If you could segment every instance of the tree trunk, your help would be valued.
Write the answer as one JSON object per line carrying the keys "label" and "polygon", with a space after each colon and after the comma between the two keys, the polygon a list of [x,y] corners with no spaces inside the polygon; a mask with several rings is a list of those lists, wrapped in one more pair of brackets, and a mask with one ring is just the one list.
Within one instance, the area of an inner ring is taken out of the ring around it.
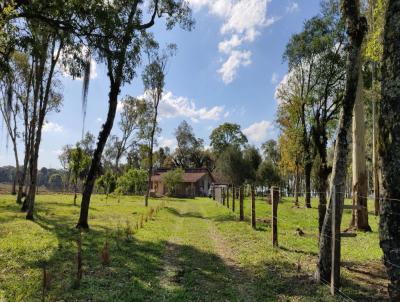
{"label": "tree trunk", "polygon": [[368,185],[365,149],[365,128],[364,113],[363,76],[360,69],[359,79],[355,104],[354,106],[352,140],[353,144],[352,157],[352,187],[353,205],[361,207],[362,208],[353,209],[352,221],[350,227],[363,231],[371,231],[368,221],[368,197],[367,199],[368,191]]}
{"label": "tree trunk", "polygon": [[242,185],[239,190],[239,208],[240,214],[239,212],[240,220],[240,221],[244,221],[244,188]]}
{"label": "tree trunk", "polygon": [[120,82],[115,82],[111,84],[109,96],[109,107],[106,121],[103,125],[102,129],[99,134],[97,145],[92,158],[91,165],[87,177],[85,181],[84,186],[81,205],[80,216],[76,227],[79,228],[89,229],[88,220],[88,216],[90,200],[95,182],[100,166],[102,154],[106,143],[113,126],[114,121],[117,107],[119,91],[120,91]]}
{"label": "tree trunk", "polygon": [[318,191],[319,199],[318,212],[319,216],[318,217],[319,235],[321,234],[322,228],[324,222],[326,211],[327,198],[328,182],[328,176],[329,174],[326,161],[323,163],[321,162],[318,173]]}
{"label": "tree trunk", "polygon": [[[346,71],[346,85],[344,98],[339,120],[339,130],[337,134],[334,154],[332,175],[331,178],[329,204],[325,216],[320,238],[320,244],[319,257],[317,265],[316,277],[319,282],[325,283],[330,281],[331,273],[331,239],[332,231],[331,227],[332,211],[332,192],[335,191],[342,194],[337,194],[338,198],[337,203],[339,206],[343,204],[346,178],[349,136],[352,122],[352,116],[356,95],[358,81],[358,77],[361,66],[361,47],[367,26],[365,18],[359,16],[359,0],[345,0],[343,3],[343,13],[346,19],[347,31],[348,37]],[[337,223],[340,225],[342,215],[339,215]],[[342,213],[342,207],[339,212]]]}
{"label": "tree trunk", "polygon": [[296,162],[295,175],[295,186],[294,199],[294,203],[296,207],[299,207],[299,197],[300,183],[299,170],[299,166],[298,162]]}
{"label": "tree trunk", "polygon": [[311,208],[311,177],[312,163],[306,163],[304,170],[305,170],[305,191],[306,189],[305,196],[305,204],[306,208]]}
{"label": "tree trunk", "polygon": [[254,185],[251,185],[251,222],[252,228],[256,229],[256,201]]}
{"label": "tree trunk", "polygon": [[75,180],[74,185],[74,206],[76,206],[77,192],[77,184]]}
{"label": "tree trunk", "polygon": [[382,96],[380,104],[379,131],[379,150],[381,169],[381,186],[380,222],[379,226],[380,244],[384,254],[384,261],[390,281],[389,288],[390,301],[400,301],[400,220],[398,215],[400,214],[400,175],[399,171],[400,167],[400,91],[399,87],[400,79],[400,0],[389,0],[386,15],[386,22],[384,32],[384,45],[382,75]]}
{"label": "tree trunk", "polygon": [[235,212],[235,196],[236,198],[235,193],[235,187],[233,184],[232,189],[232,211]]}

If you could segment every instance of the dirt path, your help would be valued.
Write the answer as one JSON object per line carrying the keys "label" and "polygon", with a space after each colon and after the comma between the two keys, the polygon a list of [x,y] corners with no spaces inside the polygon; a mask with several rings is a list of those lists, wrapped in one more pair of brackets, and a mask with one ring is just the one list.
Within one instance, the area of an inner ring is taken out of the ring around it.
{"label": "dirt path", "polygon": [[243,270],[235,259],[234,254],[230,246],[218,230],[216,223],[207,212],[211,209],[209,203],[194,202],[171,207],[168,209],[176,221],[175,226],[167,243],[163,260],[164,262],[163,271],[160,277],[160,284],[165,291],[172,294],[165,299],[173,302],[183,299],[190,291],[190,295],[199,296],[199,301],[203,301],[202,294],[220,301],[254,301],[249,284],[249,275]]}

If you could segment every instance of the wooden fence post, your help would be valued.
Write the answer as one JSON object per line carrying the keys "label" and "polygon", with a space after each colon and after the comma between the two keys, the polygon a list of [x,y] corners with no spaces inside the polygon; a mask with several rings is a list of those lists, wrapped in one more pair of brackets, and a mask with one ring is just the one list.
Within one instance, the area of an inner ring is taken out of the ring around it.
{"label": "wooden fence post", "polygon": [[235,197],[236,193],[235,191],[235,187],[233,184],[232,189],[232,211],[235,212],[235,199],[236,195]]}
{"label": "wooden fence post", "polygon": [[340,196],[341,192],[337,192],[336,188],[334,185],[332,195],[332,248],[331,273],[331,294],[334,295],[336,294],[340,285],[340,269],[341,247],[340,218],[341,211]]}
{"label": "wooden fence post", "polygon": [[240,204],[239,203],[239,208],[240,214],[239,212],[240,220],[241,221],[245,220],[244,219],[244,206],[243,208],[244,200],[244,190],[243,186],[240,187],[239,196],[239,200],[240,198],[239,202]]}
{"label": "wooden fence post", "polygon": [[226,197],[227,197],[226,202],[227,207],[229,210],[229,184],[227,187],[227,191],[226,194],[227,192]]}
{"label": "wooden fence post", "polygon": [[278,205],[280,196],[278,187],[272,187],[271,190],[272,211],[272,245],[275,247],[279,246],[278,245],[278,222],[277,218],[278,214]]}
{"label": "wooden fence post", "polygon": [[255,193],[254,185],[251,185],[251,220],[252,228],[256,229],[256,214]]}

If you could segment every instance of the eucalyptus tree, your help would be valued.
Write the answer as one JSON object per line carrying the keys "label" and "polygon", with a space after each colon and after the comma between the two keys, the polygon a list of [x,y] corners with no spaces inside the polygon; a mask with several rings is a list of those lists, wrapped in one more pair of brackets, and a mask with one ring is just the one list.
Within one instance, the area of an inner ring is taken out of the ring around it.
{"label": "eucalyptus tree", "polygon": [[400,301],[400,255],[399,251],[400,241],[400,223],[399,219],[400,207],[400,189],[399,185],[400,177],[399,171],[400,165],[400,141],[399,137],[400,131],[400,92],[399,88],[400,74],[400,28],[400,0],[389,0],[386,12],[386,21],[384,29],[384,35],[382,69],[382,83],[379,124],[379,136],[380,140],[379,149],[380,161],[382,172],[382,192],[380,208],[380,222],[379,227],[380,243],[384,256],[384,261],[390,281],[389,286],[389,291],[390,301]]}
{"label": "eucalyptus tree", "polygon": [[145,2],[138,0],[116,0],[97,3],[91,8],[91,14],[88,18],[88,23],[97,25],[85,36],[93,56],[105,63],[109,80],[108,109],[107,117],[98,136],[98,140],[89,171],[88,175],[85,181],[82,199],[80,216],[76,227],[88,228],[88,217],[90,200],[95,182],[100,166],[103,150],[111,131],[115,118],[120,90],[123,85],[131,82],[136,74],[136,70],[140,63],[142,49],[146,41],[153,39],[152,35],[149,35],[148,30],[155,25],[157,17],[165,20],[167,29],[172,29],[178,22],[184,29],[191,29],[193,22],[189,6],[185,1],[167,0],[156,0]]}
{"label": "eucalyptus tree", "polygon": [[[342,5],[343,17],[346,23],[347,38],[346,53],[347,51],[345,89],[336,138],[332,172],[330,186],[329,205],[327,209],[322,228],[319,244],[320,249],[316,276],[318,280],[322,283],[329,281],[331,277],[331,258],[332,242],[331,238],[332,232],[332,201],[334,197],[341,214],[344,201],[344,193],[347,168],[349,138],[352,122],[352,117],[358,84],[358,78],[361,66],[361,50],[362,44],[367,28],[367,22],[364,16],[360,14],[360,0],[345,0]],[[336,223],[340,225],[342,216],[340,213],[336,219]],[[335,196],[332,195],[336,192]]]}
{"label": "eucalyptus tree", "polygon": [[[143,127],[144,131],[143,133],[144,138],[147,138],[148,150],[148,179],[147,188],[144,199],[145,199],[145,206],[148,207],[148,201],[151,185],[151,178],[153,170],[153,152],[155,141],[155,137],[158,127],[158,108],[163,94],[165,83],[165,75],[168,61],[171,56],[175,54],[176,49],[176,45],[172,44],[168,45],[167,49],[161,52],[158,51],[158,47],[151,46],[146,49],[148,60],[148,64],[145,68],[142,77],[145,93],[148,98],[148,102],[151,108],[151,114],[152,112],[150,127]],[[145,121],[147,125],[149,121]]]}
{"label": "eucalyptus tree", "polygon": [[344,24],[339,12],[339,1],[327,0],[322,3],[322,12],[320,16],[314,17],[307,21],[302,32],[293,36],[288,44],[284,57],[288,60],[290,70],[286,81],[278,90],[278,96],[287,103],[292,103],[302,129],[302,144],[306,189],[306,206],[310,207],[311,189],[311,173],[316,157],[319,157],[317,172],[317,190],[319,194],[319,225],[321,229],[326,209],[326,194],[328,186],[328,177],[331,171],[327,161],[327,143],[332,134],[332,130],[337,118],[342,100],[345,75],[345,58],[343,49],[345,41]]}
{"label": "eucalyptus tree", "polygon": [[175,131],[175,135],[177,143],[177,146],[173,155],[173,161],[175,166],[183,168],[202,168],[206,164],[207,158],[204,148],[204,140],[196,137],[192,127],[185,121],[182,121],[178,126]]}
{"label": "eucalyptus tree", "polygon": [[[11,141],[15,160],[15,172],[12,190],[12,194],[16,195],[16,186],[17,182],[20,183],[21,174],[19,157],[18,152],[18,139],[21,134],[18,126],[19,122],[21,107],[20,99],[24,97],[26,93],[27,65],[27,58],[23,54],[15,53],[12,58],[12,62],[10,62],[10,71],[4,74],[0,81],[0,91],[1,95],[0,102],[0,111],[3,117],[3,121],[6,127],[8,137]],[[19,201],[17,197],[17,204]]]}
{"label": "eucalyptus tree", "polygon": [[144,122],[148,123],[149,114],[145,111],[148,110],[146,101],[128,96],[121,101],[122,109],[120,116],[120,122],[119,120],[118,125],[121,135],[111,135],[108,140],[104,153],[104,156],[111,166],[112,165],[118,175],[121,172],[119,167],[121,159],[133,145],[137,143],[140,138],[140,130]]}

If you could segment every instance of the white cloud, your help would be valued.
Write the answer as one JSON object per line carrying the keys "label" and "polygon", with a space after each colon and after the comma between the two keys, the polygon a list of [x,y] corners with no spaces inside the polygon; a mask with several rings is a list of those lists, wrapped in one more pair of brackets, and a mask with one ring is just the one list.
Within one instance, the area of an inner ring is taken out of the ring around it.
{"label": "white cloud", "polygon": [[219,120],[224,109],[222,106],[215,106],[211,108],[201,107],[203,108],[197,108],[195,102],[185,97],[178,96],[174,96],[172,92],[166,92],[163,96],[159,106],[160,118],[170,118],[181,117],[190,118],[193,122],[197,122],[200,120]]}
{"label": "white cloud", "polygon": [[64,131],[64,127],[56,123],[52,122],[45,122],[45,124],[43,126],[42,131],[45,133],[60,133]]}
{"label": "white cloud", "polygon": [[221,53],[228,56],[228,59],[224,62],[222,67],[218,70],[222,77],[223,81],[227,84],[231,83],[236,77],[238,71],[241,66],[247,66],[251,64],[251,52],[248,50],[239,50],[238,48],[243,46],[244,42],[253,42],[260,34],[262,29],[271,25],[279,19],[276,17],[267,18],[267,5],[271,0],[188,0],[194,9],[198,10],[204,7],[212,14],[222,19],[223,23],[220,29],[221,35],[227,35],[229,36],[219,43],[218,48]]}
{"label": "white cloud", "polygon": [[231,83],[236,77],[237,73],[237,70],[242,66],[247,66],[251,64],[251,52],[249,51],[240,51],[234,50],[231,54],[227,60],[218,71],[222,76],[222,80],[227,84]]}
{"label": "white cloud", "polygon": [[164,148],[167,147],[171,149],[172,150],[176,148],[176,140],[173,138],[169,138],[161,137],[159,140],[159,146]]}
{"label": "white cloud", "polygon": [[[100,117],[99,117],[95,120],[99,123],[100,123],[104,120]],[[117,112],[118,110],[118,105],[121,103],[118,103],[117,106]]]}
{"label": "white cloud", "polygon": [[263,120],[263,121],[255,123],[251,125],[247,128],[243,130],[243,132],[248,138],[248,139],[254,143],[260,143],[267,139],[267,138],[272,131],[273,133],[273,124],[269,121]]}
{"label": "white cloud", "polygon": [[242,44],[243,40],[239,38],[239,36],[235,34],[236,35],[232,35],[232,36],[229,40],[225,40],[219,43],[219,51],[223,53],[228,54],[234,49]]}
{"label": "white cloud", "polygon": [[286,8],[286,12],[291,13],[293,13],[299,11],[299,6],[297,2],[291,2]]}
{"label": "white cloud", "polygon": [[278,82],[278,74],[275,72],[274,71],[271,77],[271,84],[276,85]]}

